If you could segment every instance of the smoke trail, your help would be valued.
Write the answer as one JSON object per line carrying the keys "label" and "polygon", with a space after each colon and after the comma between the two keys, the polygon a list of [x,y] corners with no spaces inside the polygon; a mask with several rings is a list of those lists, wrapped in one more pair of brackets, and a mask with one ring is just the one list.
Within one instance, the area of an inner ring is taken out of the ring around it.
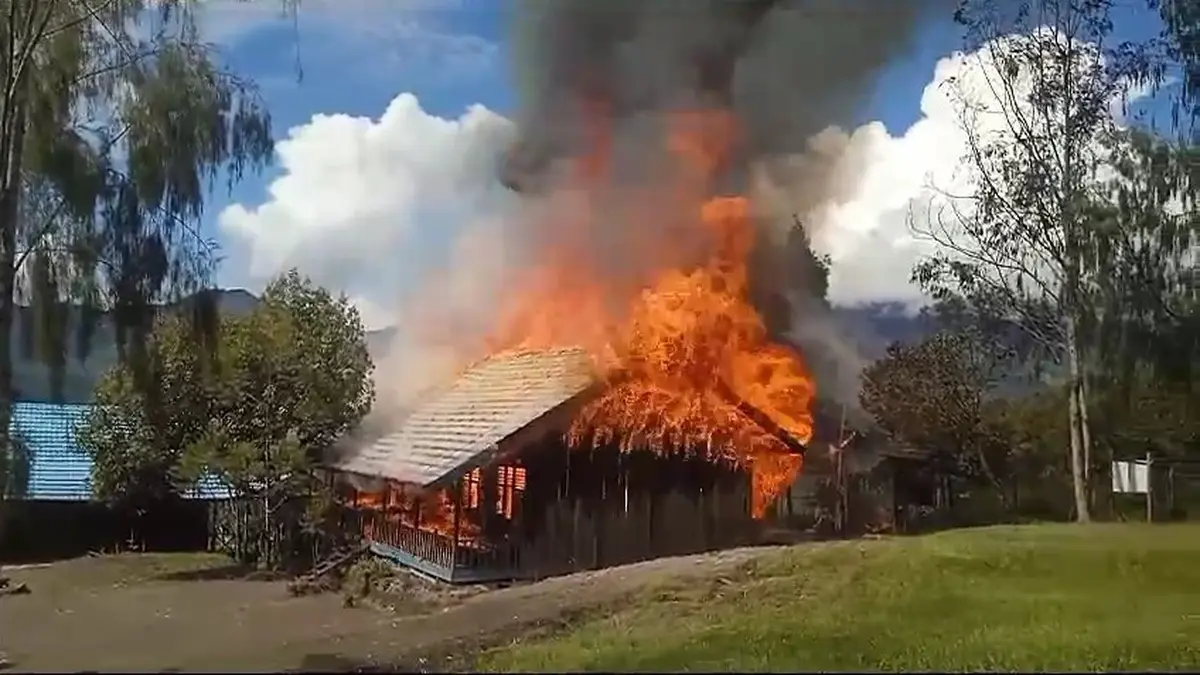
{"label": "smoke trail", "polygon": [[[908,49],[921,19],[934,9],[950,9],[954,0],[611,0],[520,0],[514,49],[521,104],[514,141],[503,162],[500,179],[513,190],[534,194],[554,185],[561,160],[581,154],[598,113],[613,132],[613,183],[643,184],[658,164],[656,145],[646,142],[666,111],[716,106],[734,111],[742,142],[724,180],[739,191],[751,191],[761,212],[760,246],[753,265],[755,301],[775,336],[830,355],[815,374],[829,396],[853,404],[862,359],[834,325],[826,304],[813,302],[812,259],[796,255],[796,239],[788,236],[796,217],[837,199],[857,184],[855,146],[833,127],[850,126],[881,67]],[[660,227],[647,219],[606,219],[614,243],[629,239],[629,228]],[[619,211],[619,192],[609,196],[608,207]]]}

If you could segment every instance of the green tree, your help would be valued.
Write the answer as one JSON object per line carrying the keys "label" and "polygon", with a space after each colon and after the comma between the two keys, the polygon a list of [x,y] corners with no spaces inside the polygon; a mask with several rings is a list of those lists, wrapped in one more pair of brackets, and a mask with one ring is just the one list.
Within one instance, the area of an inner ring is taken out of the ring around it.
{"label": "green tree", "polygon": [[1068,408],[1066,387],[1060,386],[1042,386],[1021,392],[1017,395],[992,398],[985,406],[984,415],[991,430],[1005,444],[1008,466],[1008,481],[1013,509],[1018,515],[1050,520],[1071,519],[1073,512],[1072,481],[1068,459],[1061,451],[1069,441],[1067,428],[1062,424]]}
{"label": "green tree", "polygon": [[1108,493],[1112,484],[1107,478],[1111,459],[1151,451],[1178,455],[1180,433],[1190,434],[1187,411],[1194,408],[1200,351],[1200,317],[1198,300],[1197,235],[1200,231],[1197,196],[1200,185],[1200,155],[1184,140],[1169,140],[1140,129],[1119,130],[1107,142],[1110,177],[1102,181],[1088,207],[1089,238],[1084,257],[1089,304],[1081,315],[1081,336],[1086,357],[1081,384],[1085,396],[1101,413],[1090,426],[1096,441],[1096,455],[1087,468],[1098,475],[1089,482],[1093,492]]}
{"label": "green tree", "polygon": [[0,520],[2,520],[3,502],[24,497],[27,493],[29,484],[31,463],[27,444],[16,434],[11,435],[12,451],[4,454],[0,454]]}
{"label": "green tree", "polygon": [[9,518],[8,506],[11,501],[23,498],[28,494],[31,465],[31,459],[27,443],[17,434],[12,434],[10,438],[10,451],[0,453],[0,541],[4,540]]}
{"label": "green tree", "polygon": [[[1200,116],[1200,0],[1147,0],[1147,5],[1158,12],[1162,22],[1157,42],[1165,59],[1147,65],[1161,65],[1164,61],[1174,67],[1180,87],[1173,106],[1173,126],[1183,132],[1180,137],[1194,141],[1196,134],[1195,122]],[[1167,81],[1159,77],[1147,78],[1156,90]]]}
{"label": "green tree", "polygon": [[1006,441],[989,419],[986,408],[996,386],[1005,375],[1013,353],[983,333],[974,331],[943,331],[918,344],[908,345],[897,343],[890,346],[887,355],[864,370],[860,400],[863,407],[889,436],[902,442],[934,453],[943,465],[967,479],[985,479],[1009,507],[1009,496],[1005,481],[1009,467]]}
{"label": "green tree", "polygon": [[[1090,229],[1093,204],[1107,198],[1102,172],[1111,160],[1107,141],[1119,133],[1110,110],[1137,86],[1161,86],[1172,63],[1183,68],[1190,77],[1197,67],[1193,29],[1180,24],[1193,0],[1150,2],[1166,20],[1162,35],[1138,42],[1120,42],[1113,37],[1116,0],[962,0],[957,17],[980,55],[977,74],[949,83],[968,148],[963,164],[974,195],[968,199],[949,198],[950,206],[918,229],[939,244],[942,252],[916,267],[913,277],[939,299],[958,297],[1011,321],[1040,345],[1044,358],[1063,367],[1069,390],[1067,422],[1077,519],[1090,520],[1087,472],[1092,460],[1085,373],[1089,358],[1087,324],[1094,313],[1092,291],[1099,271],[1093,263],[1096,240]],[[1195,91],[1188,86],[1179,102],[1191,105]]]}
{"label": "green tree", "polygon": [[[97,393],[97,405],[81,437],[95,457],[94,484],[99,492],[112,500],[140,494],[155,498],[172,495],[206,475],[222,480],[241,498],[262,506],[257,543],[249,554],[268,566],[281,563],[280,510],[319,489],[314,470],[335,440],[362,420],[373,402],[372,367],[358,311],[343,297],[335,298],[292,270],[267,287],[261,305],[247,316],[222,318],[218,341],[212,352],[192,341],[185,319],[164,321],[149,342],[155,392],[143,392],[129,367],[118,366]],[[158,405],[146,405],[152,397]]]}
{"label": "green tree", "polygon": [[7,448],[13,391],[12,331],[17,303],[32,305],[36,319],[32,343],[59,383],[73,333],[77,356],[84,357],[103,310],[108,311],[115,328],[120,358],[131,363],[144,353],[144,339],[153,324],[154,304],[204,286],[213,263],[213,245],[196,234],[209,190],[219,178],[234,183],[248,170],[262,169],[273,152],[268,115],[252,82],[224,69],[198,35],[188,0],[118,0],[99,2],[68,0],[0,0],[0,231],[0,446]]}
{"label": "green tree", "polygon": [[213,383],[206,348],[196,342],[190,318],[177,315],[166,315],[159,318],[148,340],[143,377],[136,377],[130,364],[119,364],[104,375],[95,392],[96,405],[91,408],[86,424],[79,431],[80,443],[93,455],[92,489],[97,498],[136,510],[146,510],[180,495],[179,467],[186,447],[206,431],[211,412]]}
{"label": "green tree", "polygon": [[1094,310],[1087,324],[1087,337],[1094,347],[1097,374],[1117,383],[1151,376],[1173,384],[1190,385],[1199,373],[1195,370],[1200,356],[1200,260],[1196,259],[1200,236],[1200,152],[1190,145],[1165,140],[1137,129],[1116,134],[1109,142],[1112,177],[1102,187],[1101,198],[1093,201],[1089,215],[1093,240],[1088,263],[1097,273],[1091,276]]}

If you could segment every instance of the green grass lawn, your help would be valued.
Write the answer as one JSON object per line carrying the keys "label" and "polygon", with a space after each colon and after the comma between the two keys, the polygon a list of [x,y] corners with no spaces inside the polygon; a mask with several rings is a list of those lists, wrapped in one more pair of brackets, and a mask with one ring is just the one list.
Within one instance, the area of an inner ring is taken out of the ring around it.
{"label": "green grass lawn", "polygon": [[482,654],[480,667],[490,670],[907,670],[1111,670],[1180,669],[1200,667],[1200,525],[1038,525],[952,531],[921,537],[802,546],[762,559],[733,577],[659,592],[578,624],[565,633],[520,643]]}

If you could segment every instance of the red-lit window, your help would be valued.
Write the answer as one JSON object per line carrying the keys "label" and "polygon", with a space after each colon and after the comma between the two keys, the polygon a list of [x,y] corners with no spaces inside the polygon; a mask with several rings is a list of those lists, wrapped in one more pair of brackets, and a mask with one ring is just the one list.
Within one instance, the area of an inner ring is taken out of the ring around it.
{"label": "red-lit window", "polygon": [[498,496],[496,504],[497,513],[503,514],[507,518],[511,520],[515,512],[515,505],[520,503],[520,496],[524,491],[526,483],[526,475],[524,467],[500,466],[498,472]]}
{"label": "red-lit window", "polygon": [[466,486],[466,508],[474,509],[478,508],[481,500],[481,479],[482,477],[481,470],[477,468],[472,471],[467,475]]}

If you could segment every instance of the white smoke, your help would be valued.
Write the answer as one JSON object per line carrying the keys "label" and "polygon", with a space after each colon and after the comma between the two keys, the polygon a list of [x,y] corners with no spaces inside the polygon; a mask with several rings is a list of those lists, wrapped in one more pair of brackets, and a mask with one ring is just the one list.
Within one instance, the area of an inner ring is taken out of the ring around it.
{"label": "white smoke", "polygon": [[[251,207],[235,203],[219,216],[238,267],[224,269],[225,282],[258,287],[271,276],[292,266],[357,300],[372,329],[391,325],[395,336],[390,349],[380,356],[376,375],[381,404],[400,407],[406,397],[444,378],[456,366],[451,341],[477,333],[492,314],[507,271],[520,263],[524,219],[539,208],[498,185],[495,168],[513,133],[511,122],[480,104],[451,120],[424,111],[414,93],[398,95],[378,119],[318,114],[308,124],[293,128],[277,148],[283,175],[271,183],[267,202]],[[814,238],[814,248],[833,257],[830,297],[836,305],[894,300],[916,308],[926,299],[908,280],[914,264],[931,251],[930,243],[913,238],[909,215],[920,219],[941,190],[963,185],[959,169],[965,148],[960,116],[946,83],[975,79],[990,64],[984,54],[954,54],[939,60],[920,100],[921,118],[906,130],[890,130],[877,121],[849,131],[831,127],[811,139],[806,153],[763,159],[754,172],[754,192],[759,206],[779,216],[798,213]],[[822,192],[808,189],[817,174],[824,178]]]}

